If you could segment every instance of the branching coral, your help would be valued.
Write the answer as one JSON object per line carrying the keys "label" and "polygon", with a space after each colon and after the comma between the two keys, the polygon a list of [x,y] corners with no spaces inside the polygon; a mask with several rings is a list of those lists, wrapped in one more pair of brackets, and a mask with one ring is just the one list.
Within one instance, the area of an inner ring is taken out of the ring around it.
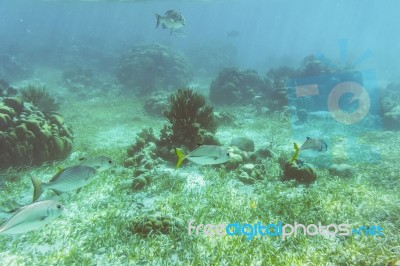
{"label": "branching coral", "polygon": [[59,105],[56,101],[47,91],[45,87],[34,86],[32,85],[27,85],[29,86],[21,90],[22,97],[24,101],[30,102],[34,105],[41,111],[46,114],[54,112],[58,110],[59,109]]}
{"label": "branching coral", "polygon": [[170,106],[168,111],[164,112],[165,116],[172,125],[173,130],[175,134],[186,130],[191,127],[196,123],[197,123],[203,128],[215,134],[217,127],[213,114],[213,107],[206,105],[205,98],[189,89],[179,89],[176,93],[171,95],[169,100]]}

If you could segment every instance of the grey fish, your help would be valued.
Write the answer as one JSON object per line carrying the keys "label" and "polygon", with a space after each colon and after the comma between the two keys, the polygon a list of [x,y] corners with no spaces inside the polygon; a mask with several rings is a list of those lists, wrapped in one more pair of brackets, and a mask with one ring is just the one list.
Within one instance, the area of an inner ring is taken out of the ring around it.
{"label": "grey fish", "polygon": [[81,165],[77,165],[60,170],[57,174],[53,176],[51,180],[47,183],[43,183],[39,179],[32,177],[31,178],[34,188],[33,202],[35,202],[41,195],[44,191],[50,189],[54,191],[57,195],[77,189],[81,188],[87,184],[92,181],[98,171],[94,168],[89,166]]}
{"label": "grey fish", "polygon": [[0,227],[0,234],[8,235],[21,234],[40,228],[52,221],[59,216],[63,212],[64,207],[56,201],[48,200],[34,203],[30,205],[23,207],[19,210],[9,219]]}
{"label": "grey fish", "polygon": [[91,167],[95,168],[98,172],[104,171],[112,167],[113,166],[113,162],[111,158],[104,156],[99,156],[95,157],[89,158],[84,158],[78,159],[81,161],[80,165],[88,166]]}
{"label": "grey fish", "polygon": [[157,19],[156,29],[161,24],[163,29],[170,29],[171,34],[175,31],[181,28],[185,25],[185,20],[182,14],[174,10],[169,10],[165,12],[164,16],[158,15],[160,14],[155,14]]}
{"label": "grey fish", "polygon": [[229,152],[224,148],[220,146],[212,145],[203,145],[191,152],[185,156],[182,151],[176,148],[175,151],[178,157],[178,161],[175,168],[179,168],[180,164],[182,163],[185,158],[197,164],[204,165],[208,165],[225,163],[229,160],[230,156]]}
{"label": "grey fish", "polygon": [[304,142],[300,148],[300,150],[304,150],[309,149],[321,152],[326,152],[328,147],[326,142],[320,139],[315,138],[307,137],[306,141]]}

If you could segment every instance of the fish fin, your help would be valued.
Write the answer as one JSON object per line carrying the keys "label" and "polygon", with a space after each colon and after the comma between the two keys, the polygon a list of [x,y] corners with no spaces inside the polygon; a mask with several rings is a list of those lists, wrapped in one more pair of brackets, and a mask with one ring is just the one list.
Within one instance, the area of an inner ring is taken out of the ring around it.
{"label": "fish fin", "polygon": [[291,159],[291,163],[293,163],[297,158],[300,152],[300,148],[298,147],[297,143],[294,143],[294,146],[295,152],[292,158]]}
{"label": "fish fin", "polygon": [[83,188],[78,188],[76,193],[78,194],[81,190]]}
{"label": "fish fin", "polygon": [[156,29],[157,27],[158,29],[158,27],[160,23],[161,15],[160,15],[156,13],[155,15],[157,19]]}
{"label": "fish fin", "polygon": [[34,187],[33,202],[37,201],[37,200],[41,195],[43,192],[42,186],[42,182],[38,179],[34,177],[31,177],[31,180]]}
{"label": "fish fin", "polygon": [[177,148],[175,148],[175,152],[178,157],[178,160],[176,164],[176,168],[177,170],[185,158],[185,156],[182,151],[181,151]]}
{"label": "fish fin", "polygon": [[57,190],[53,189],[53,190],[57,195],[58,196],[62,194],[64,192]]}

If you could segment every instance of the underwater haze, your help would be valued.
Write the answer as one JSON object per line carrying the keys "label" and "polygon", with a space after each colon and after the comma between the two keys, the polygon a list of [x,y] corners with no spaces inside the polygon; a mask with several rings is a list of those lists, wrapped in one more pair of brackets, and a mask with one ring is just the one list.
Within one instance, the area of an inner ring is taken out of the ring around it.
{"label": "underwater haze", "polygon": [[395,1],[261,0],[104,1],[86,0],[0,0],[0,265],[400,265],[400,204],[399,151],[396,147],[400,140],[400,91],[398,15],[400,4]]}

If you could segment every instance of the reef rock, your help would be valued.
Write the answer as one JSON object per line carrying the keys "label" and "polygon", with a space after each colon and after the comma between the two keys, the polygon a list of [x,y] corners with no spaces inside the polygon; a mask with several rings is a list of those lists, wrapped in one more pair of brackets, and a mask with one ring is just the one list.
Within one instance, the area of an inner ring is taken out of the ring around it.
{"label": "reef rock", "polygon": [[192,77],[191,71],[187,60],[184,55],[166,46],[155,44],[157,45],[143,45],[137,46],[125,52],[122,56],[117,72],[117,76],[119,80],[127,89],[139,92],[143,94],[147,94],[159,89],[170,90],[180,87],[186,86],[190,81]]}
{"label": "reef rock", "polygon": [[254,142],[252,139],[245,137],[237,137],[232,139],[230,144],[231,146],[235,146],[239,148],[240,150],[244,151],[253,152],[254,150]]}
{"label": "reef rock", "polygon": [[47,161],[58,160],[66,158],[72,150],[73,134],[71,129],[63,120],[62,115],[52,114],[44,114],[33,105],[27,102],[23,102],[21,98],[17,97],[10,97],[6,98],[0,98],[0,169],[5,169],[11,167],[30,165],[37,165]]}
{"label": "reef rock", "polygon": [[300,183],[308,184],[314,181],[317,177],[317,175],[313,166],[313,165],[304,162],[300,160],[295,160],[294,162],[286,161],[286,162],[283,166],[283,172],[282,181],[287,181],[293,179],[299,182]]}
{"label": "reef rock", "polygon": [[265,82],[260,78],[255,70],[242,70],[235,68],[226,68],[220,71],[216,79],[211,82],[210,89],[210,97],[211,101],[217,104],[229,105],[236,104],[243,104],[250,103],[255,100],[259,96],[265,93],[268,89]]}

